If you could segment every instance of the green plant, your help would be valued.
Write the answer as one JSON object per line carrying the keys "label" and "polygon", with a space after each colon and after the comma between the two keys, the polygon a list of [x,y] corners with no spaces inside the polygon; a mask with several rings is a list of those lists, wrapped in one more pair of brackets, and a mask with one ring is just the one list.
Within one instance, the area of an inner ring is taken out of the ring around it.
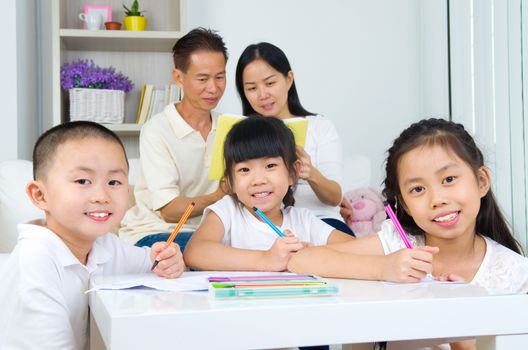
{"label": "green plant", "polygon": [[139,7],[138,0],[134,0],[132,4],[131,8],[129,8],[123,4],[123,8],[125,9],[125,15],[128,16],[142,16],[142,12],[146,12],[144,11],[139,11]]}

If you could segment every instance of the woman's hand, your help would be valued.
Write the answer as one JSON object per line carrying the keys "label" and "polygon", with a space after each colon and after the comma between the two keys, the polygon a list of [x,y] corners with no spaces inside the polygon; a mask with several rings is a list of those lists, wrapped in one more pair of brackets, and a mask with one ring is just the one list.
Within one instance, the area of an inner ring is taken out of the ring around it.
{"label": "woman's hand", "polygon": [[152,262],[159,261],[153,271],[156,274],[161,277],[170,278],[175,278],[180,276],[186,268],[185,265],[182,254],[178,245],[172,242],[168,247],[164,249],[166,242],[157,242],[152,245],[151,252],[151,258]]}
{"label": "woman's hand", "polygon": [[353,214],[353,209],[350,204],[348,200],[345,198],[343,198],[340,204],[340,214],[347,225],[350,225],[351,218]]}
{"label": "woman's hand", "polygon": [[300,146],[296,146],[296,150],[299,158],[300,164],[299,168],[297,169],[297,173],[298,177],[305,180],[309,180],[311,178],[313,171],[313,166],[311,161],[311,157],[309,155],[304,149],[304,148]]}

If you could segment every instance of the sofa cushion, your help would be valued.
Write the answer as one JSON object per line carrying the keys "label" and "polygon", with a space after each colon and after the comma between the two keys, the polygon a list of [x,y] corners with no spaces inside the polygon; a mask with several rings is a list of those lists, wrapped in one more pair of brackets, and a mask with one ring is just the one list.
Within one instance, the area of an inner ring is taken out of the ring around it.
{"label": "sofa cushion", "polygon": [[34,206],[25,192],[25,186],[32,178],[32,162],[24,160],[0,161],[0,253],[5,253],[10,252],[16,243],[17,236],[16,225],[21,222],[26,222],[36,218],[44,218],[43,212]]}

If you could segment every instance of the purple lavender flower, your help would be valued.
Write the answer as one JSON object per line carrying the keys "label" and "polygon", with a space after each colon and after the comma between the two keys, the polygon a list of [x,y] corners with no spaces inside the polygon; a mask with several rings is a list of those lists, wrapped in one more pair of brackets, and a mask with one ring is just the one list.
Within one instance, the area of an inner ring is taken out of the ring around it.
{"label": "purple lavender flower", "polygon": [[104,89],[121,90],[127,93],[131,91],[133,87],[133,83],[126,76],[119,72],[116,72],[113,67],[103,68],[96,66],[92,60],[84,60],[80,59],[73,62],[62,64],[60,71],[60,77],[61,87],[66,90],[74,88],[85,88]]}

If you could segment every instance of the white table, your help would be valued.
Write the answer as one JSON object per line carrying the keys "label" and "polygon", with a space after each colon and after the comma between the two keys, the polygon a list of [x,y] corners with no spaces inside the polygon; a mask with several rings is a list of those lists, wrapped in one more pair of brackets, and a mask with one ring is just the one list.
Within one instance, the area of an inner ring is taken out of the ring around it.
{"label": "white table", "polygon": [[[90,294],[92,325],[96,325],[107,349],[164,349],[171,343],[170,349],[257,349],[323,344],[344,344],[391,340],[420,339],[478,336],[478,349],[522,349],[528,347],[528,295],[513,295],[489,292],[477,286],[461,284],[393,284],[369,281],[329,279],[329,282],[339,285],[341,294],[330,297],[318,297],[219,301],[209,298],[206,292],[177,293],[148,290],[127,290],[121,291],[99,290]],[[100,283],[108,280],[95,280]]]}

